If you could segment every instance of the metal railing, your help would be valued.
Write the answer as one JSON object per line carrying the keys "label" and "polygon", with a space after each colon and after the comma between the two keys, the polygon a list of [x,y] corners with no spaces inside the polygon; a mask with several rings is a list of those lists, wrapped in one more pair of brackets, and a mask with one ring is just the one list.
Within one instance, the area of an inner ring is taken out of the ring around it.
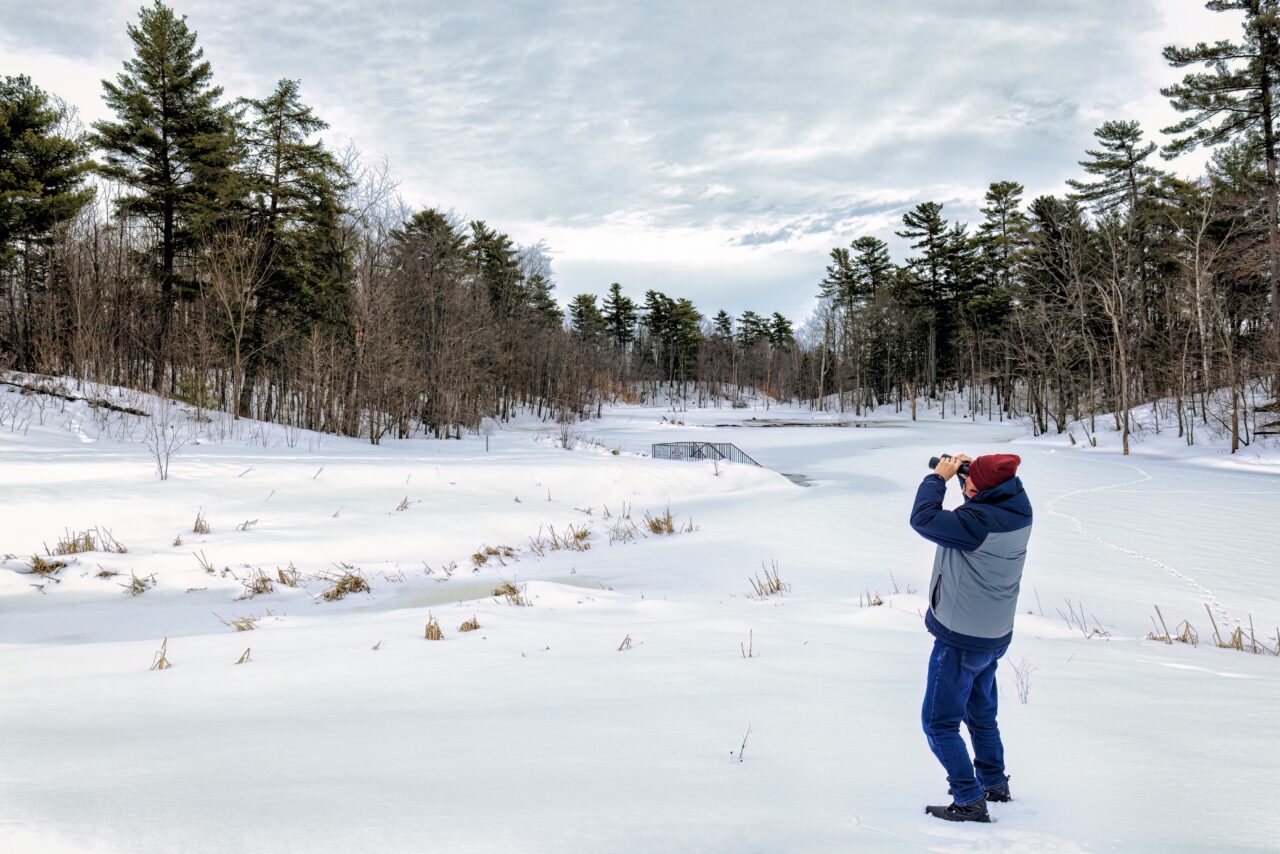
{"label": "metal railing", "polygon": [[682,461],[709,460],[726,461],[760,466],[759,463],[732,443],[690,442],[674,442],[653,444],[651,456],[656,459],[678,460]]}

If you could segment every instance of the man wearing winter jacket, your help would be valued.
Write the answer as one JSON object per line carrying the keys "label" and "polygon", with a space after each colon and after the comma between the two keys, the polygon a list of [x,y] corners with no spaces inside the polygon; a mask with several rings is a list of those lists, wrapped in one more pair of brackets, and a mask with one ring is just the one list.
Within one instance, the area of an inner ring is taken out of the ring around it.
{"label": "man wearing winter jacket", "polygon": [[[996,667],[1011,641],[1018,593],[1032,521],[1031,504],[1016,473],[1021,458],[1001,453],[971,459],[964,455],[943,458],[919,486],[910,520],[915,531],[938,546],[933,566],[925,624],[935,639],[921,718],[930,748],[946,770],[953,804],[926,807],[927,814],[949,821],[990,821],[986,801],[1005,802],[1011,799],[997,723]],[[968,462],[968,477],[959,476],[965,503],[954,511],[942,509],[947,483]],[[973,761],[958,730],[963,720],[975,749]]]}

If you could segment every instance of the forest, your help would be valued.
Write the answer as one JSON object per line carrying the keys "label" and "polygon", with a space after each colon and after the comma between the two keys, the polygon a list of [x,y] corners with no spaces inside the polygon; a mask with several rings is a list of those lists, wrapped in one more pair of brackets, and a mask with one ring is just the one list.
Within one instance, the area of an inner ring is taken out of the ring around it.
{"label": "forest", "polygon": [[[1102,123],[1063,195],[1026,198],[1024,186],[1007,176],[989,184],[978,224],[949,220],[942,203],[923,200],[905,213],[896,232],[911,251],[896,261],[882,238],[862,234],[831,250],[813,315],[796,324],[776,311],[716,312],[665,292],[626,294],[621,284],[558,302],[548,246],[518,245],[498,227],[436,208],[412,209],[400,198],[392,170],[349,147],[332,151],[319,138],[329,126],[304,102],[299,81],[284,79],[259,98],[225,94],[185,17],[157,0],[127,28],[134,51],[102,94],[115,118],[83,127],[74,108],[24,75],[0,78],[0,367],[153,391],[199,407],[370,440],[426,434],[444,439],[523,412],[561,422],[593,417],[605,403],[675,398],[689,405],[742,401],[748,394],[860,414],[877,406],[941,406],[945,417],[1028,418],[1037,433],[1086,424],[1084,442],[1104,415],[1129,443],[1133,407],[1158,400],[1165,425],[1193,443],[1198,427],[1231,436],[1232,451],[1251,442],[1280,374],[1280,246],[1275,99],[1280,92],[1280,21],[1271,2],[1216,0],[1208,8],[1242,17],[1238,41],[1165,47],[1171,82],[1162,92],[1182,117],[1160,148],[1138,123],[1121,117]],[[1213,151],[1204,174],[1189,180],[1161,164],[1198,147]]]}

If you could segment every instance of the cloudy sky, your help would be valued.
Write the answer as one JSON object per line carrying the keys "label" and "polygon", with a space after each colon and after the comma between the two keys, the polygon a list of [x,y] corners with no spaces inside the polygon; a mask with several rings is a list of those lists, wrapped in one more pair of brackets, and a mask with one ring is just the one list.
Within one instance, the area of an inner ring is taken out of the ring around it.
{"label": "cloudy sky", "polygon": [[[650,287],[693,299],[705,311],[778,310],[800,320],[811,310],[830,248],[867,233],[887,238],[901,259],[904,247],[892,234],[904,211],[923,199],[941,201],[949,217],[975,222],[985,187],[995,179],[1024,182],[1028,196],[1062,190],[1101,121],[1139,118],[1153,137],[1175,118],[1157,89],[1177,78],[1158,54],[1162,45],[1236,36],[1235,16],[1209,13],[1198,0],[955,0],[807,2],[681,0],[677,2],[414,2],[410,0],[178,0],[228,96],[262,96],[283,76],[302,80],[302,96],[331,124],[330,143],[353,142],[369,159],[387,158],[408,204],[449,208],[468,218],[483,218],[526,243],[548,241],[562,299],[618,281],[636,297]],[[140,0],[0,0],[0,74],[23,73],[78,106],[87,122],[105,116],[100,80],[114,75],[131,52],[124,25],[136,18]],[[1192,156],[1175,167],[1194,172],[1204,159]]]}

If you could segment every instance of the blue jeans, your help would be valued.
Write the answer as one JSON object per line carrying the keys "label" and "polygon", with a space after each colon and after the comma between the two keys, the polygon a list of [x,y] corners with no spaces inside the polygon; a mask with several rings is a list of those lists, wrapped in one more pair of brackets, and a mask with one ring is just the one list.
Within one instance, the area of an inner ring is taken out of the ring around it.
{"label": "blue jeans", "polygon": [[[980,652],[964,650],[935,639],[928,670],[928,682],[922,710],[922,723],[931,749],[946,770],[954,802],[959,805],[967,805],[984,800],[986,788],[997,788],[1005,783],[1003,748],[996,721],[998,700],[995,679],[998,659],[1006,652],[1007,646]],[[962,720],[967,727],[973,746],[974,758],[973,762],[958,729]]]}

